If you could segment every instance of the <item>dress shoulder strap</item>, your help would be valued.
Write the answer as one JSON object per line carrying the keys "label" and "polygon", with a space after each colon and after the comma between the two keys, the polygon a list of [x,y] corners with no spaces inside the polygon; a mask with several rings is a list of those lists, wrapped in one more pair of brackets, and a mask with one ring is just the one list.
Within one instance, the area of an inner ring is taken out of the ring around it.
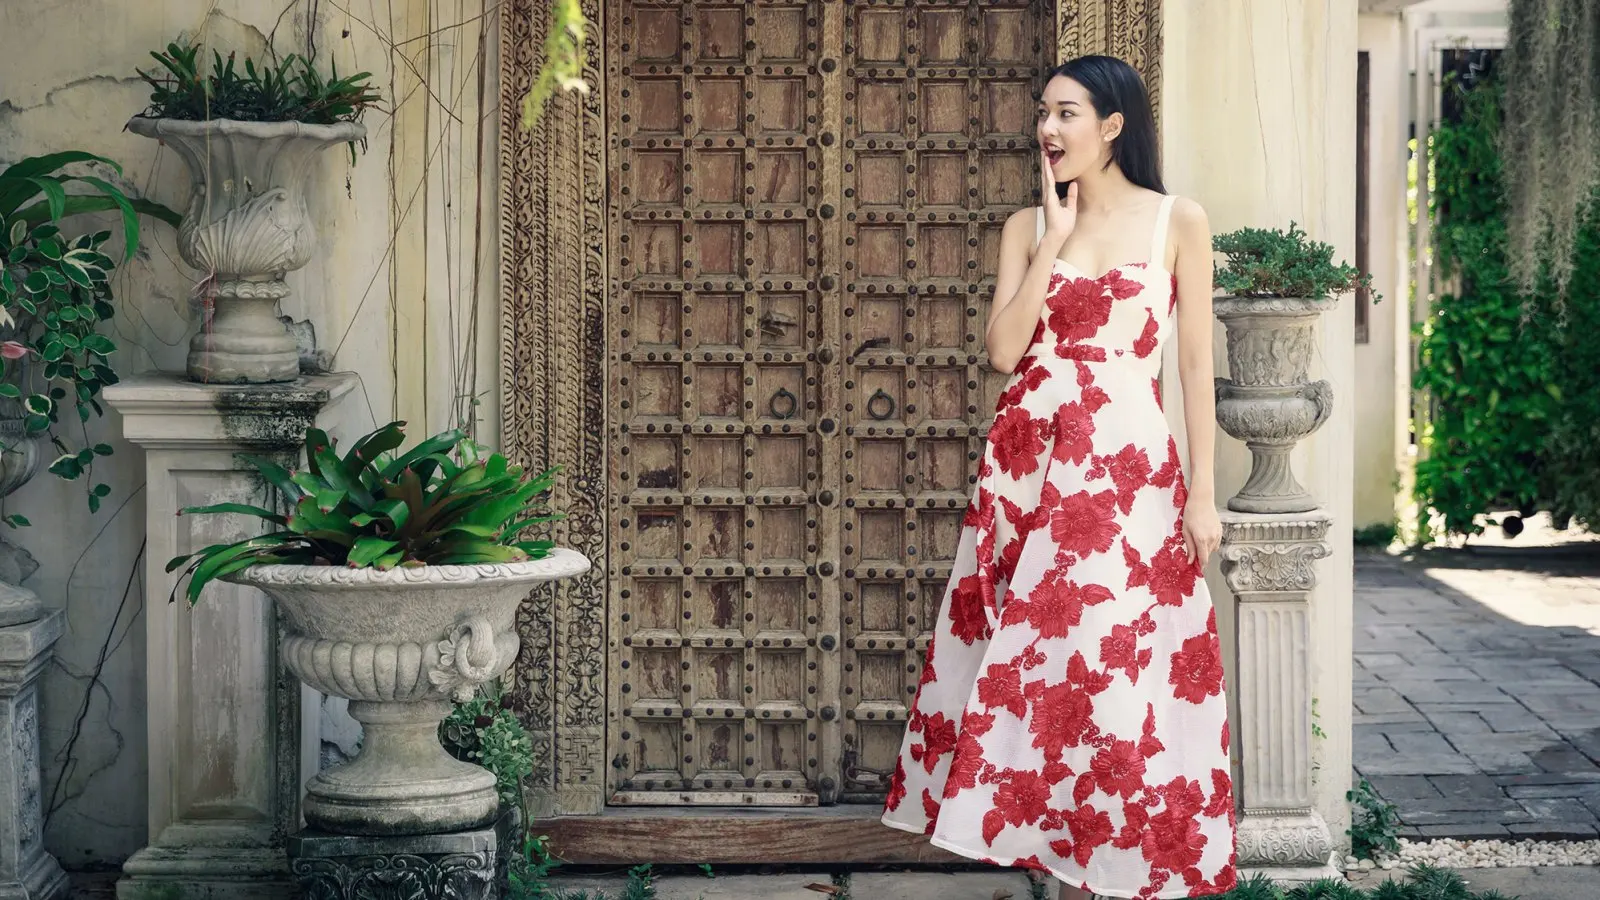
{"label": "dress shoulder strap", "polygon": [[1166,269],[1165,255],[1171,210],[1177,197],[1173,195],[1166,195],[1162,200],[1157,216],[1153,234],[1149,260],[1149,266]]}
{"label": "dress shoulder strap", "polygon": [[1044,212],[1044,208],[1042,205],[1036,208],[1036,226],[1035,249],[1039,246],[1045,233],[1046,222]]}

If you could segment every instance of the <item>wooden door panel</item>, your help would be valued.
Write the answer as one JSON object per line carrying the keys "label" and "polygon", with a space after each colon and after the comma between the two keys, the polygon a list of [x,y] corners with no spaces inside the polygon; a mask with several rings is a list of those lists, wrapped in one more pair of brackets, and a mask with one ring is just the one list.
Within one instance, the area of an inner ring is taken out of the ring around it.
{"label": "wooden door panel", "polygon": [[784,805],[881,799],[920,670],[927,624],[937,611],[1000,377],[983,368],[981,330],[1004,218],[1031,197],[1032,83],[1054,50],[1049,4],[1012,0],[674,2],[614,0],[610,18],[611,108],[618,111],[609,159],[614,297],[608,314],[612,523],[608,783],[613,803]]}
{"label": "wooden door panel", "polygon": [[910,698],[917,688],[928,635],[957,551],[961,523],[1002,376],[984,366],[982,329],[997,267],[999,233],[1008,215],[1033,201],[1036,184],[1032,135],[1037,74],[1054,57],[1054,16],[1048,4],[1024,1],[951,3],[881,2],[848,4],[845,13],[844,228],[842,318],[843,366],[842,679],[842,800],[880,803],[895,763]]}
{"label": "wooden door panel", "polygon": [[820,231],[815,210],[822,181],[815,130],[820,112],[816,2],[686,3],[624,0],[613,7],[613,108],[620,110],[611,159],[617,291],[609,319],[612,381],[613,517],[610,734],[612,803],[817,803],[819,706],[825,664],[819,648],[818,521],[813,504],[819,476],[821,394],[814,350],[825,329],[817,289]]}

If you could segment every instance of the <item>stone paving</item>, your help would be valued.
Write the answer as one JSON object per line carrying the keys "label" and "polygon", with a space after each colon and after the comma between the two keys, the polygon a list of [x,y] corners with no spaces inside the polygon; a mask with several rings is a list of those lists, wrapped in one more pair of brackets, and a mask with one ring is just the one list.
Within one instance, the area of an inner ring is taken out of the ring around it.
{"label": "stone paving", "polygon": [[1407,837],[1595,839],[1600,832],[1600,543],[1589,540],[1540,540],[1534,535],[1527,546],[1495,540],[1468,550],[1429,550],[1401,557],[1375,553],[1357,555],[1355,604],[1354,766],[1381,796],[1397,806]]}

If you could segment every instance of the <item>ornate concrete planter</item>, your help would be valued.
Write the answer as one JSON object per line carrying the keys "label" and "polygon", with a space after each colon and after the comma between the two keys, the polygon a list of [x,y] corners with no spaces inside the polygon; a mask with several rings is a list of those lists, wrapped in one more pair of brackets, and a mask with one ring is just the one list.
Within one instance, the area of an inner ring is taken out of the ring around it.
{"label": "ornate concrete planter", "polygon": [[[26,483],[36,474],[40,461],[38,438],[26,434],[18,403],[7,400],[0,403],[0,457],[0,499],[8,496]],[[19,585],[37,570],[38,564],[28,551],[4,538],[0,538],[0,628],[35,621],[42,613],[42,607],[35,593]]]}
{"label": "ornate concrete planter", "polygon": [[140,117],[129,120],[129,131],[169,143],[187,164],[193,178],[193,193],[179,229],[179,252],[186,263],[206,274],[203,293],[215,301],[210,320],[192,340],[186,369],[191,380],[210,383],[265,383],[295,380],[299,373],[299,357],[295,341],[278,318],[276,304],[290,293],[283,276],[309,262],[318,240],[307,211],[304,189],[311,159],[323,149],[363,138],[366,132],[360,123],[318,125],[294,122],[189,121]]}
{"label": "ornate concrete planter", "polygon": [[349,713],[364,725],[363,747],[353,761],[317,774],[309,783],[302,813],[310,827],[339,834],[384,836],[452,832],[489,825],[500,812],[494,776],[481,767],[451,758],[438,741],[437,728],[451,710],[451,698],[468,699],[478,685],[502,674],[514,660],[520,644],[513,625],[517,608],[536,583],[576,576],[590,569],[590,560],[572,550],[556,549],[547,558],[519,563],[469,566],[431,566],[388,570],[282,565],[255,565],[227,579],[260,588],[276,600],[283,625],[282,655],[288,668],[310,686],[326,694],[350,699]]}
{"label": "ornate concrete planter", "polygon": [[1225,324],[1229,378],[1216,379],[1217,421],[1228,435],[1245,442],[1252,455],[1252,468],[1243,489],[1227,501],[1227,508],[1239,512],[1274,514],[1302,512],[1314,509],[1317,503],[1297,481],[1289,463],[1295,443],[1319,429],[1332,411],[1332,388],[1326,380],[1307,382],[1307,372],[1314,350],[1314,329],[1321,312],[1334,306],[1333,299],[1219,297],[1214,302],[1215,315]]}

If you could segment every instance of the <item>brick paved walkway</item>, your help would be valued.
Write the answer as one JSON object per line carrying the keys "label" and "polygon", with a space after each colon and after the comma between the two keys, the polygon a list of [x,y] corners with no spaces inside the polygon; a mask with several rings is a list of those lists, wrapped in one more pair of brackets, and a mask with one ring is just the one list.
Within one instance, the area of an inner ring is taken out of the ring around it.
{"label": "brick paved walkway", "polygon": [[1470,550],[1429,550],[1402,558],[1380,554],[1357,555],[1355,600],[1354,764],[1381,796],[1398,806],[1406,837],[1595,838],[1600,831],[1600,542],[1547,540],[1529,532],[1530,546],[1496,540]]}

